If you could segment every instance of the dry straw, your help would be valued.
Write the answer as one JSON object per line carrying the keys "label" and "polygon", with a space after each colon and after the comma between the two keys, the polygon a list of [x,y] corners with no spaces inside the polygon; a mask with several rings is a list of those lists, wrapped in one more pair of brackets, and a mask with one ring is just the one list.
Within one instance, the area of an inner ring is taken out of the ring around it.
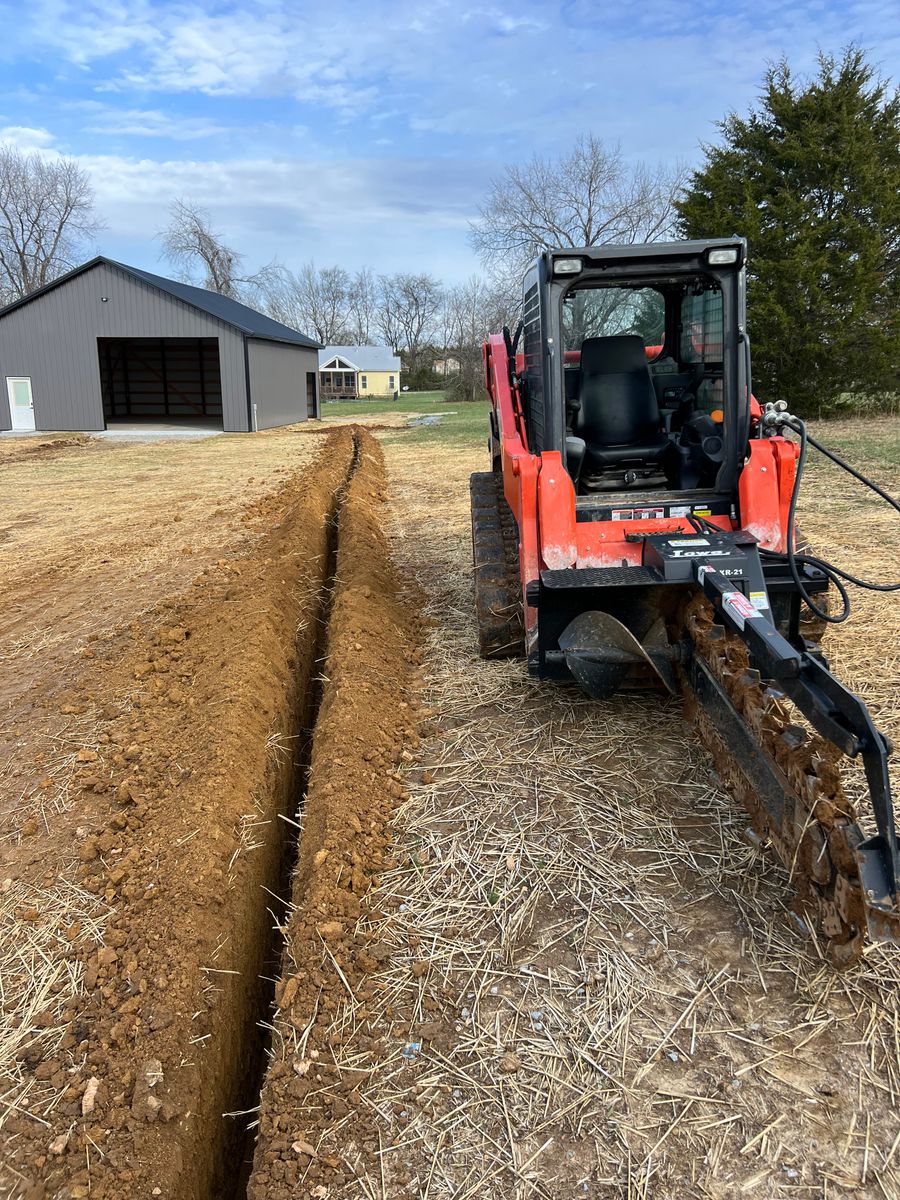
{"label": "dry straw", "polygon": [[[64,879],[45,887],[33,887],[8,878],[0,884],[0,1102],[0,1138],[6,1140],[2,1130],[12,1115],[55,1129],[51,1115],[65,1088],[52,1079],[38,1080],[32,1072],[25,1069],[34,1050],[38,1060],[54,1060],[71,1018],[71,1011],[82,991],[83,964],[73,960],[71,953],[74,943],[102,944],[106,910],[97,898]],[[68,1066],[73,1061],[64,1054]]]}
{"label": "dry straw", "polygon": [[[520,663],[481,663],[474,655],[466,477],[481,459],[399,446],[388,450],[396,497],[395,553],[431,595],[425,699],[434,714],[431,733],[407,776],[411,797],[396,817],[397,865],[385,878],[373,904],[389,915],[373,928],[389,956],[364,1007],[348,995],[335,1017],[336,1060],[342,1072],[363,1072],[362,1098],[380,1122],[377,1167],[354,1141],[353,1113],[337,1123],[327,1140],[355,1162],[360,1173],[347,1195],[466,1197],[827,1197],[900,1195],[900,1018],[896,953],[875,948],[861,966],[839,975],[789,920],[790,893],[784,871],[743,837],[747,822],[710,773],[708,760],[682,723],[678,705],[653,696],[623,696],[603,704],[527,678]],[[885,730],[900,735],[896,678],[900,623],[896,598],[861,595],[854,624],[828,636],[837,670],[865,696]],[[896,532],[889,513],[841,492],[823,469],[805,492],[805,532],[826,555],[880,578],[891,574]],[[371,1034],[383,1037],[383,1055],[373,1071]]]}

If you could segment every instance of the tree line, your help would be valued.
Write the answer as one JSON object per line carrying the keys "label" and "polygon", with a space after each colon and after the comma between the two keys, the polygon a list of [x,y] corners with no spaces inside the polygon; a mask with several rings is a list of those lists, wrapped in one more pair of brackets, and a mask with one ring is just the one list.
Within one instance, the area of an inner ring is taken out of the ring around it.
{"label": "tree line", "polygon": [[[749,238],[748,320],[754,351],[754,389],[764,400],[783,400],[801,414],[900,410],[900,92],[880,76],[860,49],[850,45],[839,57],[820,53],[814,77],[798,79],[784,60],[766,70],[757,102],[745,116],[731,112],[718,125],[719,141],[701,146],[702,162],[696,167],[634,163],[592,134],[580,135],[566,153],[510,165],[494,180],[471,226],[471,241],[485,272],[450,287],[426,272],[375,274],[369,267],[317,266],[311,261],[295,270],[276,260],[248,273],[242,255],[213,228],[211,216],[187,198],[173,202],[168,225],[160,234],[164,254],[183,279],[250,303],[325,344],[385,343],[401,354],[410,387],[431,385],[435,360],[453,358],[452,386],[460,398],[476,398],[480,391],[482,339],[517,319],[522,274],[543,248],[739,235]],[[73,160],[29,154],[0,147],[0,302],[9,302],[46,284],[72,266],[99,230],[89,178]]]}
{"label": "tree line", "polygon": [[[191,202],[179,199],[172,206],[169,224],[162,235],[165,256],[187,277],[207,288],[253,304],[277,320],[327,345],[386,344],[401,355],[406,385],[413,389],[444,383],[461,399],[476,399],[481,393],[481,346],[487,334],[516,319],[516,308],[502,288],[477,275],[449,287],[427,272],[374,273],[367,265],[351,270],[339,265],[319,267],[311,260],[295,271],[274,260],[248,275],[243,268],[243,257],[212,229],[209,214]],[[442,377],[436,376],[435,364],[452,360],[452,370]]]}

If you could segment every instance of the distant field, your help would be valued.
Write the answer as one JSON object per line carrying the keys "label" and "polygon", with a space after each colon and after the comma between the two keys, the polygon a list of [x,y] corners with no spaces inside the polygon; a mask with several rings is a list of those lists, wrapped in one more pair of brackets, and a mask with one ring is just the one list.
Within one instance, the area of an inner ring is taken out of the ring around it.
{"label": "distant field", "polygon": [[402,393],[399,399],[327,402],[322,407],[322,418],[326,421],[338,417],[367,417],[372,415],[403,414],[441,415],[441,421],[435,425],[423,426],[410,432],[385,433],[383,439],[388,445],[411,441],[432,444],[440,443],[461,448],[486,442],[488,405],[483,403],[452,402],[440,391]]}
{"label": "distant field", "polygon": [[811,430],[818,440],[854,465],[863,460],[872,468],[885,470],[895,473],[900,466],[900,416],[880,416],[811,422]]}

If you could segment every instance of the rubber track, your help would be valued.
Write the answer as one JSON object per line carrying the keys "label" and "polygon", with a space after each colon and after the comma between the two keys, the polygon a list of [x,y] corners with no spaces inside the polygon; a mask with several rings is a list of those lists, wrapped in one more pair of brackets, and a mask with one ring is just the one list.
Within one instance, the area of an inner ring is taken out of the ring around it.
{"label": "rubber track", "polygon": [[488,659],[523,656],[525,652],[523,617],[518,562],[518,533],[514,517],[503,494],[502,475],[494,472],[472,473],[470,485],[476,614],[480,655]]}

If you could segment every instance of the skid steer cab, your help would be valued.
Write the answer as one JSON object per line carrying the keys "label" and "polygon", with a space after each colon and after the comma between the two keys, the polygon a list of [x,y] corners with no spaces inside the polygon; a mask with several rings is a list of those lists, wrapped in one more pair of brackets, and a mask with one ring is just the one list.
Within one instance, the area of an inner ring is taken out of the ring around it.
{"label": "skid steer cab", "polygon": [[[576,681],[594,698],[606,698],[623,688],[653,686],[681,696],[724,781],[747,809],[755,832],[771,841],[842,964],[859,957],[865,930],[873,941],[900,941],[900,861],[888,771],[889,742],[875,727],[864,703],[836,680],[811,636],[811,621],[842,620],[827,612],[828,581],[841,573],[798,547],[794,517],[809,431],[782,403],[760,406],[752,395],[750,344],[745,322],[745,240],[729,239],[546,251],[525,276],[521,325],[488,338],[484,353],[490,413],[490,470],[471,476],[475,598],[482,656],[525,655],[532,674]],[[832,764],[832,748],[863,761],[876,834],[864,839]],[[816,734],[796,722],[799,712]]]}

